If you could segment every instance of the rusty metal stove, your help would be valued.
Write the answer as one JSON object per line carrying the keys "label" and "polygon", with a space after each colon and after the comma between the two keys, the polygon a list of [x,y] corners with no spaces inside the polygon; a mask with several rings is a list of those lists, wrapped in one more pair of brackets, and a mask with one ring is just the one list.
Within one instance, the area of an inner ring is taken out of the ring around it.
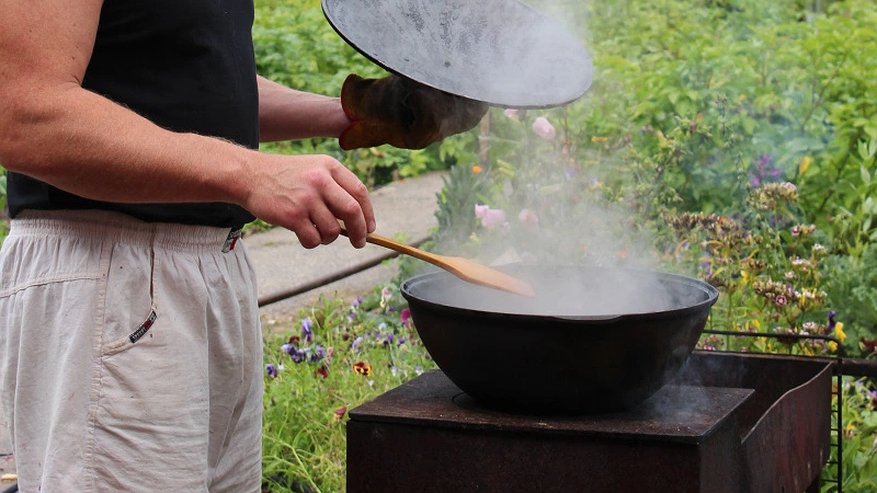
{"label": "rusty metal stove", "polygon": [[829,455],[832,362],[794,358],[695,352],[679,377],[637,408],[628,412],[576,417],[524,416],[481,408],[438,371],[429,372],[351,411],[347,431],[347,488],[349,492],[543,492],[712,492],[818,491],[819,475]]}

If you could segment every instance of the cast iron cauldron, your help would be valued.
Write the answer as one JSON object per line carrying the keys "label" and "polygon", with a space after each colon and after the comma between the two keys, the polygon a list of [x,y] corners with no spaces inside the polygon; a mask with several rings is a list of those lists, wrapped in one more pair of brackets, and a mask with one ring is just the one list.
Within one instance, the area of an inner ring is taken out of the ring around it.
{"label": "cast iron cauldron", "polygon": [[533,414],[574,414],[624,410],[644,401],[676,374],[696,344],[719,292],[707,283],[678,275],[646,271],[574,266],[519,266],[504,270],[530,282],[538,293],[534,300],[462,282],[446,272],[429,273],[406,280],[401,287],[422,342],[441,370],[460,388],[481,405],[506,411]]}

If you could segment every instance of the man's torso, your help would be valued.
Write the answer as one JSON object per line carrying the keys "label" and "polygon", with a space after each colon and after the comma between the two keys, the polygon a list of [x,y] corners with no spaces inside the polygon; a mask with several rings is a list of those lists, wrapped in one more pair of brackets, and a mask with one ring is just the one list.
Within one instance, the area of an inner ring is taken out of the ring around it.
{"label": "man's torso", "polygon": [[[222,138],[252,148],[258,147],[258,96],[252,42],[253,2],[248,0],[106,0],[103,6],[93,53],[82,86],[123,105],[164,128],[179,132],[189,132]],[[194,204],[119,204],[87,200],[20,174],[8,173],[9,210],[13,217],[23,209],[101,209],[122,212],[150,222],[170,222],[227,227],[238,227],[252,219],[251,215],[240,207],[222,203]]]}

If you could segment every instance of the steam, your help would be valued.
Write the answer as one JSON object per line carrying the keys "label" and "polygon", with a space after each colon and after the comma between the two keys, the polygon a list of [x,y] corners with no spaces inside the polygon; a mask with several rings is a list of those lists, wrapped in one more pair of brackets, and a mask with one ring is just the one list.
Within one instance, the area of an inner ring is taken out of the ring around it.
{"label": "steam", "polygon": [[[470,256],[487,265],[510,267],[511,273],[532,285],[538,296],[530,300],[459,282],[444,301],[455,306],[507,313],[581,317],[605,317],[636,313],[649,313],[684,307],[702,301],[688,299],[685,288],[659,275],[656,268],[658,256],[652,245],[652,240],[639,231],[631,213],[620,204],[608,204],[602,201],[599,176],[588,175],[581,167],[573,168],[559,157],[538,163],[524,163],[513,178],[515,191],[500,204],[477,204],[472,212],[479,224],[472,247],[465,251],[446,251],[442,253]],[[528,268],[515,268],[518,264]]]}
{"label": "steam", "polygon": [[575,266],[558,266],[533,265],[510,268],[508,272],[529,282],[534,288],[537,296],[529,298],[464,282],[448,274],[439,280],[434,279],[420,287],[415,285],[411,292],[416,296],[441,305],[506,314],[598,319],[633,314],[651,314],[695,305],[708,300],[708,293],[683,279],[675,276],[660,276],[651,271]]}
{"label": "steam", "polygon": [[[568,144],[559,142],[560,134],[547,116],[550,112],[530,109],[524,128],[524,155],[504,156],[502,143],[491,143],[494,158],[514,162],[516,169],[508,184],[515,190],[502,204],[478,204],[473,212],[480,224],[476,249],[465,254],[489,265],[520,264],[542,266],[553,274],[548,278],[538,269],[521,269],[517,275],[534,286],[538,296],[532,300],[521,300],[509,295],[461,283],[449,292],[447,302],[454,305],[512,313],[583,317],[605,317],[622,314],[655,312],[681,307],[693,302],[666,280],[652,274],[657,261],[650,239],[642,236],[632,219],[633,215],[621,206],[608,205],[602,198],[602,181],[591,166],[587,169],[569,158]],[[508,29],[500,30],[502,39],[488,40],[462,37],[454,42],[472,41],[465,51],[480,59],[491,60],[487,81],[491,84],[488,94],[515,94],[525,88],[548,91],[574,86],[586,72],[590,82],[592,70],[590,57],[578,39],[571,54],[570,38],[583,36],[584,10],[579,2],[567,3],[575,12],[560,8],[560,1],[536,2],[536,9],[546,17],[544,22],[521,29],[518,36],[507,36]],[[461,22],[475,23],[463,31],[473,36],[494,31],[480,27],[476,17]],[[501,13],[513,24],[532,12],[527,8]],[[579,270],[558,268],[571,265],[601,268],[588,271],[592,276],[581,277]],[[521,119],[518,109],[503,113],[494,112],[493,118]],[[490,12],[481,21],[494,23],[498,13]],[[502,57],[516,56],[517,62]]]}

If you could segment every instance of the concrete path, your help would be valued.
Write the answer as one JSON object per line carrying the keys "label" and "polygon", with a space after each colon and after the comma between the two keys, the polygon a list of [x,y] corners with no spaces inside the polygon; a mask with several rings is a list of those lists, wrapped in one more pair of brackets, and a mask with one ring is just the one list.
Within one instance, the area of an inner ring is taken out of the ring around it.
{"label": "concrete path", "polygon": [[[311,305],[322,296],[349,298],[351,302],[356,296],[392,279],[396,272],[395,263],[383,261],[394,254],[388,250],[371,244],[360,250],[354,249],[344,237],[330,245],[307,250],[299,244],[294,234],[286,230],[276,229],[255,234],[243,240],[253,260],[259,283],[258,291],[263,322],[267,330],[279,323],[294,317],[299,310]],[[437,196],[443,185],[442,174],[435,173],[393,183],[372,192],[371,197],[376,213],[378,234],[414,244],[426,240],[436,224],[434,213],[437,206]],[[15,466],[5,426],[0,425],[0,476],[14,473]],[[0,493],[14,483],[0,481]]]}

